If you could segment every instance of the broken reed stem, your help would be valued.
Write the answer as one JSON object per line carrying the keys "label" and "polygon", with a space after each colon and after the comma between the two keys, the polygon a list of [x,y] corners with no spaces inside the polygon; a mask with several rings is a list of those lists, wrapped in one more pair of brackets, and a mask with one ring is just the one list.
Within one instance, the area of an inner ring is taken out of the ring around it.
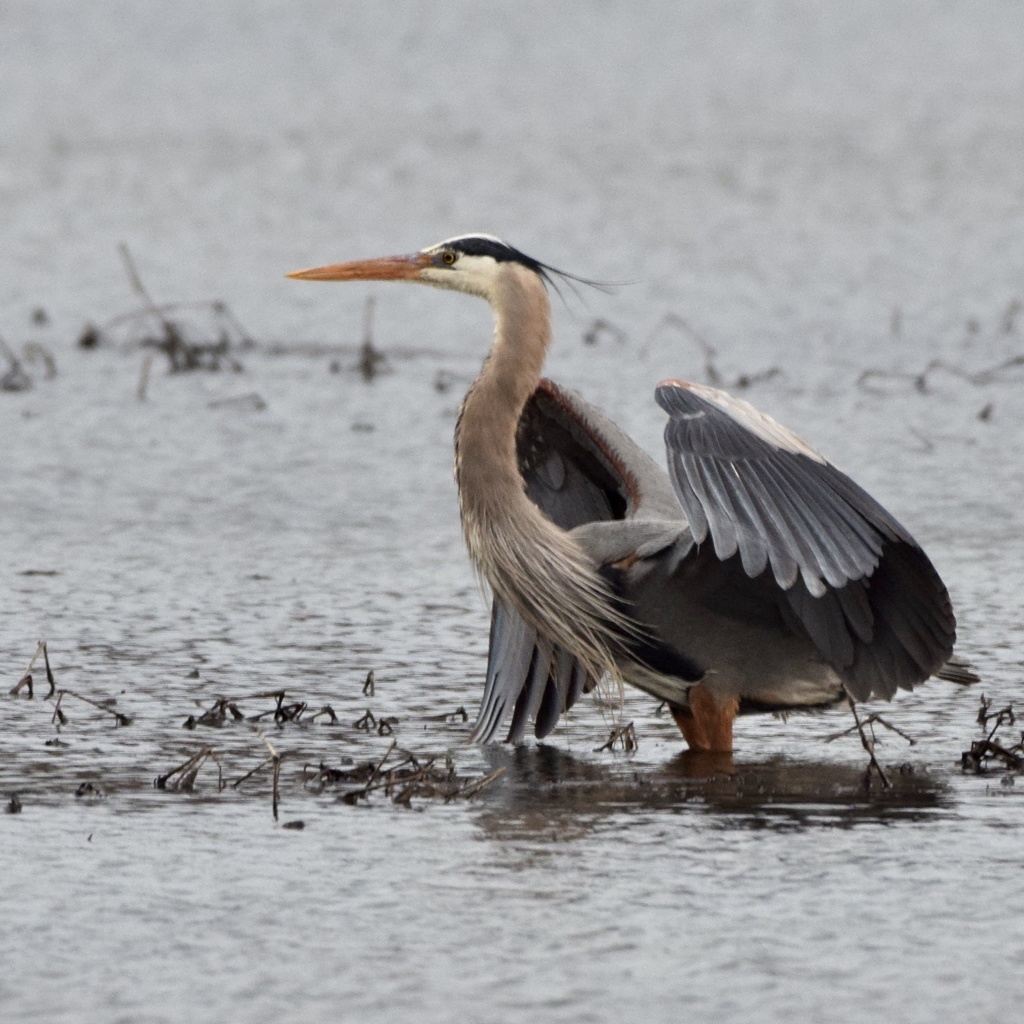
{"label": "broken reed stem", "polygon": [[[208,758],[214,760],[218,768],[218,792],[222,791],[226,785],[223,779],[223,771],[219,760],[211,747],[203,747],[180,765],[154,780],[154,787],[160,789],[170,789],[175,791],[192,792],[198,772]],[[177,780],[172,783],[171,780],[178,775]]]}
{"label": "broken reed stem", "polygon": [[175,333],[173,323],[162,313],[162,308],[156,304],[141,280],[127,245],[122,242],[118,246],[131,286],[140,297],[146,307],[146,311],[160,323],[169,338]]}
{"label": "broken reed stem", "polygon": [[131,724],[131,718],[103,704],[69,689],[61,689],[56,691],[57,695],[57,700],[52,721],[56,721],[59,717],[63,725],[65,720],[60,706],[62,700],[65,695],[73,697],[90,705],[104,713],[112,715],[118,726],[127,726]]}
{"label": "broken reed stem", "polygon": [[26,669],[18,683],[8,692],[12,695],[17,695],[23,688],[27,688],[29,700],[33,698],[33,683],[32,670],[41,653],[44,660],[47,682],[51,688],[44,699],[50,699],[56,690],[54,678],[48,658],[47,644],[45,640],[38,642],[36,650],[30,660]]}
{"label": "broken reed stem", "polygon": [[259,727],[255,727],[255,731],[267,747],[273,767],[272,800],[273,821],[278,822],[278,810],[280,802],[280,772],[282,756],[271,743]]}
{"label": "broken reed stem", "polygon": [[608,739],[602,746],[595,748],[595,752],[614,752],[616,743],[621,743],[623,753],[632,753],[638,749],[638,741],[635,730],[634,722],[621,726],[616,726],[612,729]]}
{"label": "broken reed stem", "polygon": [[30,672],[23,675],[15,686],[10,689],[9,695],[17,696],[23,688],[27,688],[28,692],[28,698],[33,700],[33,678]]}
{"label": "broken reed stem", "polygon": [[213,300],[210,305],[216,314],[237,333],[243,345],[251,347],[256,344],[254,339],[235,316],[223,300]]}
{"label": "broken reed stem", "polygon": [[46,641],[41,641],[40,645],[42,649],[47,680],[50,687],[49,694],[48,692],[46,700],[53,694],[56,688],[54,678],[49,661],[47,645]]}
{"label": "broken reed stem", "polygon": [[374,769],[367,784],[367,789],[369,789],[379,776],[382,768],[384,764],[388,759],[396,747],[396,741],[392,740],[387,750]]}
{"label": "broken reed stem", "polygon": [[308,722],[313,722],[322,716],[327,716],[330,725],[334,725],[338,724],[338,718],[331,705],[324,705],[321,710],[311,715]]}
{"label": "broken reed stem", "polygon": [[259,764],[237,780],[232,784],[232,788],[237,788],[273,761],[273,757],[268,757]]}

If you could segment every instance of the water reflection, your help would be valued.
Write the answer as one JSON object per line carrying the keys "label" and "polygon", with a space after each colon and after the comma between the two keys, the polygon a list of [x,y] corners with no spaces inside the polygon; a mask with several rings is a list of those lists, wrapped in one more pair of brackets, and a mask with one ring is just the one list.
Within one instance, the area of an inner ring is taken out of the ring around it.
{"label": "water reflection", "polygon": [[736,760],[733,756],[683,753],[656,767],[623,761],[612,764],[580,758],[559,748],[543,745],[514,747],[492,746],[484,752],[491,769],[506,768],[502,781],[481,798],[484,808],[476,823],[492,837],[568,839],[588,833],[610,816],[641,815],[654,810],[723,815],[723,826],[780,829],[818,825],[842,826],[861,823],[928,819],[953,802],[948,784],[921,768],[907,764],[890,772],[890,788],[884,789],[875,777],[867,788],[864,765],[795,760],[776,756],[763,761]]}

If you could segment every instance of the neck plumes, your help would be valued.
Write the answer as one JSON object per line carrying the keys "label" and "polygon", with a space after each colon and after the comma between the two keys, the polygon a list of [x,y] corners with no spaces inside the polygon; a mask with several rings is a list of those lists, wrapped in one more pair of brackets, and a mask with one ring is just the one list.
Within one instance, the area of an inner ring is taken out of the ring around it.
{"label": "neck plumes", "polygon": [[613,652],[620,644],[621,616],[615,611],[607,585],[572,537],[545,517],[526,495],[515,444],[521,412],[539,383],[550,338],[550,306],[542,279],[526,268],[505,263],[489,298],[495,315],[494,342],[482,370],[463,401],[456,430],[456,475],[464,534],[471,557],[499,600],[516,610],[546,644],[560,647],[573,654],[596,680],[606,671],[616,672]]}

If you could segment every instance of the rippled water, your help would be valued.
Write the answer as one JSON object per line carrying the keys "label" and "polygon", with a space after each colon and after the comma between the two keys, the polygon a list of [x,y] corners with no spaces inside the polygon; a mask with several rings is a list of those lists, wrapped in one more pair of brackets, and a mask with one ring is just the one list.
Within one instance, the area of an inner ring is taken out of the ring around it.
{"label": "rippled water", "polygon": [[[1023,352],[1024,69],[1017,51],[1024,19],[1013,4],[853,4],[826,16],[815,4],[514,5],[499,19],[487,5],[246,3],[5,5],[0,121],[0,335],[22,357],[32,341],[54,354],[57,376],[23,358],[32,388],[0,396],[0,796],[19,795],[21,813],[0,815],[0,1018],[15,1021],[871,1020],[1012,1019],[1023,997],[1020,785],[959,773],[982,691],[1000,706],[1020,698],[1023,588],[1020,365],[987,373]],[[375,337],[390,370],[368,385],[355,370],[367,290],[284,282],[284,271],[329,260],[410,250],[464,229],[494,230],[558,267],[625,284],[612,295],[589,291],[558,307],[551,375],[583,390],[656,452],[662,427],[652,388],[661,376],[719,377],[794,428],[865,484],[922,540],[952,589],[962,649],[985,679],[967,691],[938,681],[879,710],[917,743],[882,730],[879,752],[894,787],[863,790],[864,757],[845,713],[740,722],[734,761],[688,759],[675,728],[648,698],[629,694],[622,709],[586,701],[542,746],[467,748],[459,708],[475,711],[486,648],[487,609],[463,554],[450,466],[455,409],[491,332],[483,304],[420,289],[376,288]],[[80,329],[136,307],[116,246],[126,242],[156,301],[224,299],[258,343],[237,353],[243,371],[169,375],[156,359],[140,402],[144,354],[128,344],[77,350]],[[320,764],[346,770],[383,758],[392,742],[466,781],[505,771],[473,799],[344,800],[345,783],[320,789],[310,778]],[[222,695],[248,716],[271,711],[279,689],[309,705],[300,722],[263,728],[283,758],[276,826],[267,769],[234,787],[268,752],[248,722],[183,729]],[[37,661],[34,699],[7,695],[44,637],[58,686],[100,702],[112,697],[131,725],[69,694],[60,729]],[[189,794],[152,785],[205,746],[212,749]],[[634,722],[637,751],[600,751],[613,725]],[[354,727],[369,710],[391,736]],[[612,325],[583,342],[595,318]]]}

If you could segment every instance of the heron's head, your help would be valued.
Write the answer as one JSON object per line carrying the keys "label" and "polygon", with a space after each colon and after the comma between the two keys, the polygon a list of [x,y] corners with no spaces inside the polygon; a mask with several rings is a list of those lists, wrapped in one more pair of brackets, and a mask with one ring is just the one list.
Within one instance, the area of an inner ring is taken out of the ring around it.
{"label": "heron's head", "polygon": [[308,280],[385,280],[416,281],[437,287],[465,292],[493,301],[503,275],[530,272],[543,282],[551,282],[551,275],[570,276],[526,255],[500,239],[487,234],[470,234],[449,239],[410,255],[363,260],[298,271],[288,274],[289,278]]}

